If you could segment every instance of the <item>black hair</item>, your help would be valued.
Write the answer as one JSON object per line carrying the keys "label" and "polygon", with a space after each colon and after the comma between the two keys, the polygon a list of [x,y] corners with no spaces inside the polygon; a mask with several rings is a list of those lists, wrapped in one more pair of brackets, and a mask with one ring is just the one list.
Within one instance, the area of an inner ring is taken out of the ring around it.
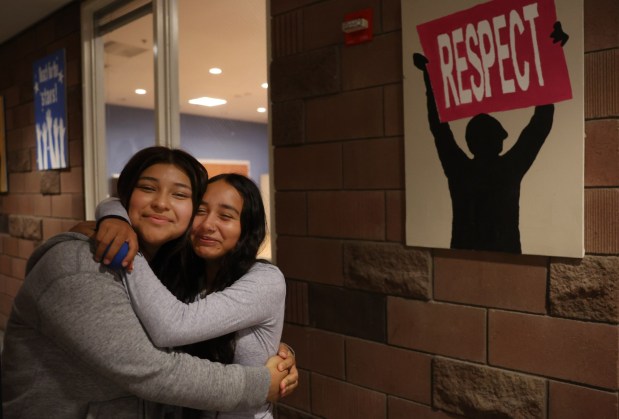
{"label": "black hair", "polygon": [[[219,269],[215,278],[209,278],[209,292],[220,291],[228,287],[248,272],[256,262],[269,263],[264,260],[260,260],[256,257],[267,234],[266,215],[260,191],[252,180],[242,175],[231,173],[217,175],[210,179],[208,185],[221,180],[234,188],[242,196],[243,204],[240,216],[241,233],[235,248],[223,256]],[[185,346],[183,350],[200,357],[223,363],[232,363],[234,354],[234,342],[235,332],[214,339]],[[204,290],[206,283],[206,274],[204,261],[200,259],[201,263],[194,265],[201,269],[200,275],[204,282],[195,281],[195,273],[188,275],[184,293],[181,298],[185,300],[191,299]]]}
{"label": "black hair", "polygon": [[[151,146],[143,149],[134,154],[124,167],[119,177],[117,187],[118,196],[123,206],[127,209],[132,194],[141,174],[150,167],[156,164],[172,164],[181,170],[188,176],[191,185],[193,212],[192,219],[198,209],[208,181],[208,174],[203,165],[188,153],[182,150],[159,146]],[[183,235],[176,239],[171,240],[161,246],[156,255],[152,257],[149,263],[157,276],[161,278],[166,278],[168,283],[178,283],[183,282],[180,267],[188,266],[190,262],[187,258],[184,250],[188,241],[189,228]]]}

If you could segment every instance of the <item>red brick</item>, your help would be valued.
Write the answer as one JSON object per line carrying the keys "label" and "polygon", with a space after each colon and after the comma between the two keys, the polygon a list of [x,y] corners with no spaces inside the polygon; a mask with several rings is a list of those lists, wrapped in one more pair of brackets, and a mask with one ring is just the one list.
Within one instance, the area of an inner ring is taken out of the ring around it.
{"label": "red brick", "polygon": [[286,323],[283,328],[281,341],[291,346],[295,352],[297,363],[297,367],[307,369],[309,368],[310,358],[309,342],[307,337],[308,335],[308,327],[298,326]]}
{"label": "red brick", "polygon": [[62,223],[59,219],[51,218],[43,218],[43,240],[47,240],[51,237],[64,231],[62,228]]}
{"label": "red brick", "polygon": [[83,179],[84,175],[81,167],[74,167],[69,171],[60,171],[61,193],[83,193]]}
{"label": "red brick", "polygon": [[[342,250],[341,241],[299,237],[279,236],[277,240],[277,262],[279,267],[286,277],[307,280],[314,282],[337,285],[341,285],[343,281]],[[312,255],[311,259],[308,255]]]}
{"label": "red brick", "polygon": [[326,418],[349,419],[369,418],[376,419],[386,419],[386,395],[347,383],[329,378],[313,373],[311,379],[312,413]]}
{"label": "red brick", "polygon": [[584,101],[585,119],[611,117],[619,115],[619,84],[617,81],[617,74],[619,70],[619,48],[615,49],[605,50],[592,53],[585,55],[585,87],[584,91],[585,95]]}
{"label": "red brick", "polygon": [[619,349],[617,343],[619,339],[619,330],[617,326],[531,315],[490,310],[489,319],[489,332],[488,343],[490,364],[513,369],[617,390],[619,377],[617,360],[619,356]]}
{"label": "red brick", "polygon": [[480,362],[486,359],[486,331],[485,310],[477,308],[445,304],[429,303],[393,297],[389,297],[387,302],[388,320],[388,343],[409,348],[431,353]]}
{"label": "red brick", "polygon": [[404,131],[403,112],[403,95],[402,91],[403,87],[402,83],[392,84],[384,87],[385,136],[402,136]]}
{"label": "red brick", "polygon": [[549,418],[570,419],[592,418],[599,419],[619,419],[619,407],[618,394],[598,390],[559,382],[550,381],[549,414]]}
{"label": "red brick", "polygon": [[0,236],[2,242],[2,253],[3,253],[9,256],[18,257],[19,255],[19,239],[14,237],[8,236]]}
{"label": "red brick", "polygon": [[355,141],[344,144],[343,151],[344,188],[349,189],[403,189],[404,183],[403,142],[401,138]]}
{"label": "red brick", "polygon": [[314,0],[270,0],[270,6],[271,14],[275,15],[289,11],[300,7],[305,6],[314,2]]}
{"label": "red brick", "polygon": [[16,258],[11,258],[11,276],[15,278],[23,280],[25,278],[26,266],[26,260],[24,259],[18,258],[14,257]]}
{"label": "red brick", "polygon": [[282,404],[307,411],[310,411],[311,407],[311,396],[310,391],[311,387],[310,374],[308,371],[299,370],[299,385],[292,394],[282,399],[279,404]]}
{"label": "red brick", "polygon": [[308,100],[306,104],[306,124],[307,141],[314,142],[331,141],[355,138],[369,138],[383,136],[383,99],[382,88],[371,88]]}
{"label": "red brick", "polygon": [[26,259],[28,259],[36,246],[35,242],[34,242],[30,240],[18,239],[18,257]]}
{"label": "red brick", "polygon": [[22,193],[26,192],[26,173],[20,173],[12,172],[8,178],[9,183],[8,188],[11,193]]}
{"label": "red brick", "polygon": [[386,191],[386,241],[403,242],[404,240],[404,219],[405,221],[404,195],[404,191]]}
{"label": "red brick", "polygon": [[480,306],[503,308],[538,313],[545,313],[547,268],[547,258],[532,256],[513,255],[505,253],[454,251],[436,251],[434,261],[434,295],[437,300],[441,300]]}
{"label": "red brick", "polygon": [[307,200],[305,192],[286,192],[278,191],[275,195],[275,213],[278,215],[277,220],[277,234],[304,235],[307,233]]}
{"label": "red brick", "polygon": [[353,90],[373,86],[402,82],[402,44],[400,32],[393,32],[383,35],[375,36],[371,41],[351,47],[345,47],[342,51],[342,76],[343,90]]}
{"label": "red brick", "polygon": [[603,49],[616,48],[619,46],[619,6],[616,0],[586,0],[584,3],[584,31],[585,35],[584,40],[586,52]]}
{"label": "red brick", "polygon": [[[356,339],[346,338],[346,369],[349,382],[390,394],[427,404],[431,403],[431,357],[427,355],[386,345]],[[373,367],[380,364],[379,368]]]}
{"label": "red brick", "polygon": [[387,32],[395,30],[400,30],[402,25],[401,18],[401,4],[400,0],[382,0],[383,22],[383,31]]}
{"label": "red brick", "polygon": [[275,186],[277,190],[288,189],[337,189],[342,187],[342,157],[341,144],[323,144],[319,145],[310,145],[298,147],[277,147],[274,154]]}
{"label": "red brick", "polygon": [[388,419],[449,419],[449,418],[453,419],[456,417],[437,410],[433,410],[430,406],[423,405],[390,396],[388,399],[388,410],[389,412]]}
{"label": "red brick", "polygon": [[308,231],[310,235],[326,237],[351,238],[374,240],[383,240],[385,236],[385,204],[384,191],[343,191],[341,192],[308,192]]}
{"label": "red brick", "polygon": [[289,324],[284,327],[283,340],[292,347],[295,351],[298,361],[300,367],[329,376],[341,379],[345,379],[345,352],[344,337],[338,334],[324,331],[318,329],[289,325]]}
{"label": "red brick", "polygon": [[308,339],[310,370],[319,373],[336,378],[345,379],[345,352],[344,337],[341,335],[316,329],[308,329],[307,337]]}
{"label": "red brick", "polygon": [[287,322],[291,322],[299,324],[308,324],[309,318],[308,296],[307,283],[298,281],[287,280],[286,302],[285,313],[285,319]]}
{"label": "red brick", "polygon": [[23,276],[19,279],[9,277],[5,279],[4,280],[4,286],[3,284],[4,291],[7,295],[13,298],[15,297],[23,284]]}
{"label": "red brick", "polygon": [[619,254],[619,216],[619,189],[585,189],[585,249],[587,253],[610,254]]}
{"label": "red brick", "polygon": [[586,122],[585,163],[585,186],[619,186],[619,120],[596,120]]}

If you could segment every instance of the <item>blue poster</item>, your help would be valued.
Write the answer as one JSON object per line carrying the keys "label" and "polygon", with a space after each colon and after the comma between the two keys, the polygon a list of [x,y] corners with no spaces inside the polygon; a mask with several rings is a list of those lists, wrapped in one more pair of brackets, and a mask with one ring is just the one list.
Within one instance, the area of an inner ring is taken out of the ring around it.
{"label": "blue poster", "polygon": [[35,62],[33,68],[35,114],[37,155],[37,164],[38,170],[60,169],[68,167],[68,152],[66,102],[65,67],[65,50],[61,49]]}

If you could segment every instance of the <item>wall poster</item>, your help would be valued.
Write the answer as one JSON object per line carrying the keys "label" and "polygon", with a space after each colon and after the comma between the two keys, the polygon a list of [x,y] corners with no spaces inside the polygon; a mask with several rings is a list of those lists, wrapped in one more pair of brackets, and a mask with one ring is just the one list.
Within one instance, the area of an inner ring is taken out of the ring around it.
{"label": "wall poster", "polygon": [[402,0],[406,193],[406,239],[409,246],[479,250],[566,257],[584,257],[584,87],[583,0],[564,2],[549,0],[467,0]]}
{"label": "wall poster", "polygon": [[60,169],[68,167],[68,150],[65,73],[65,50],[61,49],[33,63],[33,80],[37,153],[37,164],[38,170]]}

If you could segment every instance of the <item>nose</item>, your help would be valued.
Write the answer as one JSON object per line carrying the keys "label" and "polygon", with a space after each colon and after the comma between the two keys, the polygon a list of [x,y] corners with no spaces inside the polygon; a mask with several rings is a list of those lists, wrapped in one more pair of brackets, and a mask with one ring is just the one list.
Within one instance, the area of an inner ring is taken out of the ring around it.
{"label": "nose", "polygon": [[201,222],[197,226],[197,230],[206,233],[211,233],[215,231],[215,228],[213,214],[209,214],[207,215],[200,218],[202,218]]}
{"label": "nose", "polygon": [[163,193],[157,193],[153,198],[152,202],[151,203],[152,207],[156,210],[161,211],[165,210],[169,208],[169,203],[167,194]]}

